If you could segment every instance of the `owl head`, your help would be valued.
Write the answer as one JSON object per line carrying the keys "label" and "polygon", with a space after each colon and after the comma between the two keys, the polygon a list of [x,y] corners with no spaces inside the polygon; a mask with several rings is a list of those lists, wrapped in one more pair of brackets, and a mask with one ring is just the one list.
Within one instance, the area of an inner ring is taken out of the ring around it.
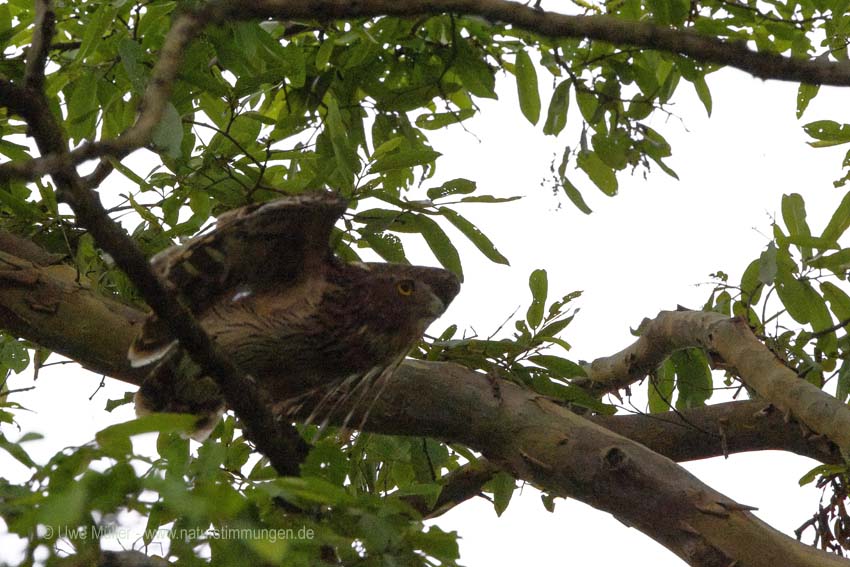
{"label": "owl head", "polygon": [[421,332],[433,321],[443,314],[460,289],[460,282],[452,272],[439,268],[381,263],[356,263],[348,265],[352,271],[361,272],[355,278],[366,284],[358,286],[357,302],[351,309],[377,316],[377,326],[398,327],[415,327]]}

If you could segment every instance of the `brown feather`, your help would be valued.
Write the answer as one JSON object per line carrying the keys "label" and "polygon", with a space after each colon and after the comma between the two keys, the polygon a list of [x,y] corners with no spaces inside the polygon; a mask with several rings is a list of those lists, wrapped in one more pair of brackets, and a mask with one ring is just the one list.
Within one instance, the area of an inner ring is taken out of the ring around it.
{"label": "brown feather", "polygon": [[[346,209],[345,201],[330,193],[314,193],[239,209],[221,216],[214,230],[155,256],[152,265],[195,314],[203,328],[243,371],[251,375],[275,403],[318,390],[327,392],[313,413],[327,418],[343,402],[368,410],[388,377],[433,320],[440,316],[459,290],[459,282],[451,272],[437,268],[378,263],[342,263],[332,255],[329,244],[333,224]],[[140,365],[158,360],[137,396],[138,411],[189,411],[204,416],[201,423],[208,433],[223,408],[217,386],[175,344],[166,325],[151,315],[129,352],[132,363]]]}

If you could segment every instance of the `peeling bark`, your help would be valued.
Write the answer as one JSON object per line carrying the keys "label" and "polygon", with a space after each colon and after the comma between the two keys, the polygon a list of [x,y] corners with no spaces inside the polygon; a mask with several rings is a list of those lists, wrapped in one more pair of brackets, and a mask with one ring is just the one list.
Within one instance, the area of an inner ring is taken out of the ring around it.
{"label": "peeling bark", "polygon": [[596,360],[586,367],[589,381],[604,389],[623,387],[647,375],[675,350],[692,347],[700,347],[717,356],[740,377],[741,381],[754,390],[765,400],[796,419],[810,430],[812,436],[822,435],[837,446],[843,454],[850,454],[850,407],[800,377],[757,338],[743,320],[729,318],[719,313],[688,311],[663,311],[653,320],[645,323],[641,337],[637,341],[617,354]]}

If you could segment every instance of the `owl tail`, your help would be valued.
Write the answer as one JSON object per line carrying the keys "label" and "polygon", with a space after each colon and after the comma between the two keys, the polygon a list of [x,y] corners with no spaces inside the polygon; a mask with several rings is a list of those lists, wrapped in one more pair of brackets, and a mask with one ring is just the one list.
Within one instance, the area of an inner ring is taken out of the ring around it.
{"label": "owl tail", "polygon": [[160,361],[146,378],[134,397],[136,414],[140,417],[155,412],[190,413],[198,416],[198,420],[189,436],[198,441],[202,442],[210,435],[226,409],[223,398],[217,385],[211,378],[202,374],[200,369],[183,351],[174,350],[170,355]]}
{"label": "owl tail", "polygon": [[172,336],[167,324],[154,315],[152,313],[144,323],[139,333],[131,345],[128,352],[128,358],[132,367],[136,368],[148,365],[162,359],[173,350],[177,342]]}

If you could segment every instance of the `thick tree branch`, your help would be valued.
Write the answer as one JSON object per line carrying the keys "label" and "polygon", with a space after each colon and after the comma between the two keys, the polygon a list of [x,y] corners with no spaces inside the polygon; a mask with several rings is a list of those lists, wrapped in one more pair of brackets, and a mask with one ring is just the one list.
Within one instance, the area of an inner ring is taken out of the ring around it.
{"label": "thick tree branch", "polygon": [[373,409],[367,428],[388,433],[414,432],[462,443],[479,451],[503,469],[554,494],[574,498],[611,513],[629,526],[636,527],[693,565],[742,565],[755,566],[796,565],[846,565],[845,560],[816,551],[777,533],[738,504],[706,486],[670,460],[601,427],[509,382],[501,385],[501,397],[495,397],[487,378],[452,364],[409,361],[394,375],[395,387],[388,388]]}
{"label": "thick tree branch", "polygon": [[[56,171],[66,163],[76,164],[106,156],[121,158],[147,144],[154,128],[160,121],[187,46],[206,26],[224,21],[270,18],[285,20],[298,19],[322,20],[388,16],[410,17],[450,13],[479,16],[552,38],[584,38],[685,55],[699,61],[738,68],[759,78],[838,86],[850,86],[850,63],[815,59],[803,59],[750,50],[744,42],[731,42],[685,30],[607,16],[572,16],[536,9],[530,6],[505,0],[326,0],[230,0],[219,2],[209,2],[196,11],[186,11],[177,16],[166,37],[143,98],[136,123],[116,138],[95,142],[87,142],[64,157],[60,154],[42,153],[42,157],[0,165],[0,181],[15,178],[32,180]],[[8,104],[0,90],[0,104]]]}
{"label": "thick tree branch", "polygon": [[[747,565],[841,565],[843,560],[814,551],[772,530],[740,506],[710,489],[666,458],[512,384],[501,384],[501,397],[495,397],[488,378],[456,365],[409,361],[400,368],[372,410],[366,429],[383,433],[428,436],[463,443],[483,453],[494,465],[555,494],[573,497],[607,511],[659,541],[694,565],[727,565],[734,558]],[[137,383],[139,378],[126,368],[126,349],[133,336],[132,321],[140,319],[140,313],[123,320],[132,309],[97,297],[73,282],[72,269],[59,265],[39,267],[19,259],[2,264],[10,274],[0,275],[0,323],[11,332],[37,342],[54,342],[56,350],[79,360],[90,367],[113,368],[120,378]],[[469,479],[448,480],[445,506],[477,494],[487,477],[476,475]],[[111,356],[92,337],[93,328],[101,338],[125,337],[110,344]],[[605,424],[625,423],[624,432],[641,430],[631,417],[618,421],[612,418]],[[74,317],[63,340],[55,330],[68,315]],[[714,424],[709,416],[701,421],[685,413],[685,419],[709,430]],[[658,441],[658,435],[644,429],[644,439]],[[755,408],[758,402],[747,402],[744,414]],[[672,416],[664,416],[675,427],[682,427]],[[54,302],[52,309],[42,309],[40,304]],[[93,351],[100,352],[101,359],[94,358]],[[734,411],[718,414],[734,417]],[[439,514],[440,508],[425,513]],[[49,289],[61,295],[49,296]]]}
{"label": "thick tree branch", "polygon": [[836,464],[844,462],[837,446],[822,436],[814,435],[804,427],[788,419],[787,415],[762,399],[722,403],[679,411],[673,411],[657,414],[613,415],[597,415],[587,418],[595,423],[642,444],[659,453],[677,462],[695,460],[744,452],[767,450],[789,451],[825,463]]}
{"label": "thick tree branch", "polygon": [[243,19],[251,17],[280,18],[341,19],[387,15],[396,16],[418,16],[445,12],[478,16],[553,38],[586,38],[621,45],[626,45],[686,55],[698,61],[734,67],[760,78],[839,86],[850,86],[850,63],[800,59],[750,50],[744,42],[728,42],[686,30],[679,30],[647,22],[632,21],[608,16],[572,16],[537,9],[527,4],[502,0],[362,0],[355,2],[343,0],[252,0],[240,3],[230,16]]}
{"label": "thick tree branch", "polygon": [[[78,274],[72,267],[56,263],[58,256],[49,254],[28,240],[0,231],[0,327],[78,361],[89,370],[138,385],[144,377],[145,370],[130,367],[125,354],[146,314],[139,310],[96,293],[78,279]],[[692,460],[740,452],[771,449],[791,451],[825,463],[840,462],[837,447],[821,437],[808,434],[765,401],[753,400],[720,404],[676,412],[648,415],[590,416],[590,420],[642,444],[676,461]],[[470,371],[467,378],[475,381],[477,375]]]}
{"label": "thick tree branch", "polygon": [[[822,437],[807,435],[802,429],[794,427],[776,408],[760,400],[738,401],[660,414],[610,415],[593,415],[586,419],[639,443],[676,462],[680,462],[761,450],[785,450],[809,457],[823,463],[837,464],[844,462],[836,446]],[[483,487],[500,469],[489,461],[483,460],[454,471],[443,479],[442,490],[436,504],[430,508],[423,499],[409,499],[410,503],[426,517],[433,518],[466,501],[481,494]]]}
{"label": "thick tree branch", "polygon": [[670,354],[676,350],[691,347],[701,347],[718,356],[729,366],[733,368],[742,381],[764,399],[784,412],[792,415],[802,424],[836,444],[844,454],[850,454],[850,409],[839,400],[799,377],[755,337],[745,322],[739,319],[731,319],[722,314],[706,312],[678,311],[660,313],[655,319],[644,324],[641,337],[633,344],[617,354],[596,360],[586,367],[589,381],[605,391],[623,387],[649,374]]}

